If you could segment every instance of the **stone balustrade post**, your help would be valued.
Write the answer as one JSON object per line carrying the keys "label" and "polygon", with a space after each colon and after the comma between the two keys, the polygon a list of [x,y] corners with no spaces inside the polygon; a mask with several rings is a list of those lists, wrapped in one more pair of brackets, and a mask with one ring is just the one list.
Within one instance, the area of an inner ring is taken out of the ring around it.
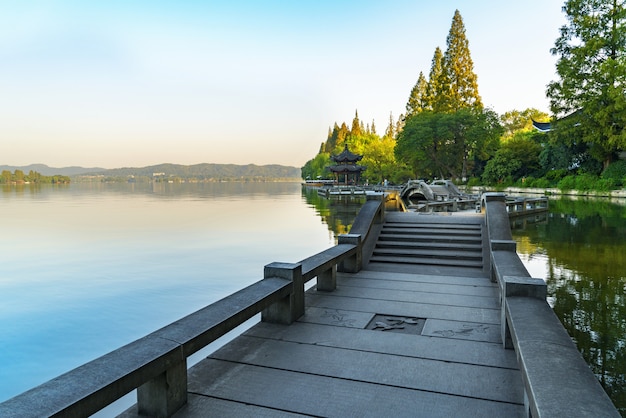
{"label": "stone balustrade post", "polygon": [[317,279],[316,288],[319,291],[334,291],[336,288],[336,280],[337,266],[335,263],[331,268],[317,275]]}
{"label": "stone balustrade post", "polygon": [[350,273],[354,273],[359,272],[362,268],[362,249],[361,234],[343,234],[338,236],[338,244],[348,244],[355,245],[357,248],[355,254],[350,257],[345,258],[338,266],[338,271]]}
{"label": "stone balustrade post", "polygon": [[264,278],[277,277],[293,281],[293,291],[283,299],[262,310],[262,321],[285,324],[291,324],[304,314],[305,310],[304,291],[304,281],[302,275],[302,265],[299,263],[287,263],[276,262],[268,264],[264,268]]}
{"label": "stone balustrade post", "polygon": [[504,276],[502,286],[501,322],[501,334],[504,348],[509,349],[513,348],[511,336],[506,317],[506,302],[508,297],[528,297],[546,300],[547,294],[547,286],[545,281],[539,278],[508,276]]}
{"label": "stone balustrade post", "polygon": [[183,406],[187,401],[187,362],[181,350],[181,356],[180,360],[173,364],[164,372],[158,376],[142,385],[137,388],[137,405],[139,414],[142,415],[159,418],[170,417]]}

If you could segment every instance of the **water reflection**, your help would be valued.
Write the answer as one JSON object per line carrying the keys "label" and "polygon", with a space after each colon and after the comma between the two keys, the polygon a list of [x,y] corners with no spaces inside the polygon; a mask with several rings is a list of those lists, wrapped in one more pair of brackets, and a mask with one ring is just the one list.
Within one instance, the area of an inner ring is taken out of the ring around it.
{"label": "water reflection", "polygon": [[[546,279],[551,305],[586,360],[622,414],[626,412],[626,252],[626,211],[624,206],[604,200],[573,200],[561,199],[551,201],[548,222],[529,223],[522,227],[513,229],[513,234],[518,243],[518,251],[532,274]],[[537,270],[543,263],[543,272]]]}
{"label": "water reflection", "polygon": [[335,236],[348,233],[357,214],[366,200],[365,196],[348,196],[334,197],[329,199],[321,196],[317,193],[316,189],[303,187],[302,194],[308,204],[315,208],[323,223],[325,223]]}
{"label": "water reflection", "polygon": [[263,266],[274,261],[295,262],[332,246],[335,238],[302,196],[300,183],[124,184],[81,183],[67,186],[13,186],[0,189],[0,211],[4,219],[0,241],[1,266],[0,277],[0,402],[157,329],[244,287],[262,278]]}

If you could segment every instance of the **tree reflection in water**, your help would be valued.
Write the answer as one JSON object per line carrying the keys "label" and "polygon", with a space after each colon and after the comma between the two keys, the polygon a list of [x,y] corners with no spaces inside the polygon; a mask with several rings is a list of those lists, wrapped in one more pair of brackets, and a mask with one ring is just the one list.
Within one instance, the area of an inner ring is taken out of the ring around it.
{"label": "tree reflection in water", "polygon": [[302,193],[303,197],[310,206],[314,207],[317,213],[321,218],[322,222],[328,226],[330,232],[334,233],[335,243],[337,240],[337,236],[348,233],[357,214],[366,200],[365,196],[347,196],[327,198],[320,196],[315,188],[302,187]]}
{"label": "tree reflection in water", "polygon": [[577,345],[584,358],[590,366],[621,413],[626,413],[626,308],[625,299],[626,289],[626,208],[621,204],[612,203],[606,200],[572,200],[563,199],[552,201],[547,222],[529,223],[523,227],[513,229],[513,234],[518,243],[518,252],[527,260],[539,257],[545,261],[545,277],[548,287],[548,295],[555,312]]}

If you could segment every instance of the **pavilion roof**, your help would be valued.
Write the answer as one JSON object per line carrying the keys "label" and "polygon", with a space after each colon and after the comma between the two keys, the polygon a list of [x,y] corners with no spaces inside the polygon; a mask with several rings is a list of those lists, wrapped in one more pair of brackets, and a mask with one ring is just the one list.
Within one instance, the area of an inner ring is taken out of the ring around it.
{"label": "pavilion roof", "polygon": [[361,160],[364,157],[361,155],[355,154],[348,150],[348,145],[346,142],[344,149],[340,154],[333,156],[329,157],[332,158],[330,159],[338,163],[343,163],[347,162],[354,163]]}

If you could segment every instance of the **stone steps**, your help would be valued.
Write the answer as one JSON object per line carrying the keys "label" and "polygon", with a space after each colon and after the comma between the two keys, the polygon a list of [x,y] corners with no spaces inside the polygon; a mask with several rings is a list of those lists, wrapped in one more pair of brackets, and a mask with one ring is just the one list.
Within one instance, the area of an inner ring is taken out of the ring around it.
{"label": "stone steps", "polygon": [[421,266],[464,267],[483,269],[484,260],[483,251],[482,224],[478,220],[473,223],[462,222],[456,223],[451,218],[444,223],[440,222],[430,222],[433,218],[415,218],[410,222],[387,221],[383,226],[376,245],[369,260],[370,263],[383,263]]}

